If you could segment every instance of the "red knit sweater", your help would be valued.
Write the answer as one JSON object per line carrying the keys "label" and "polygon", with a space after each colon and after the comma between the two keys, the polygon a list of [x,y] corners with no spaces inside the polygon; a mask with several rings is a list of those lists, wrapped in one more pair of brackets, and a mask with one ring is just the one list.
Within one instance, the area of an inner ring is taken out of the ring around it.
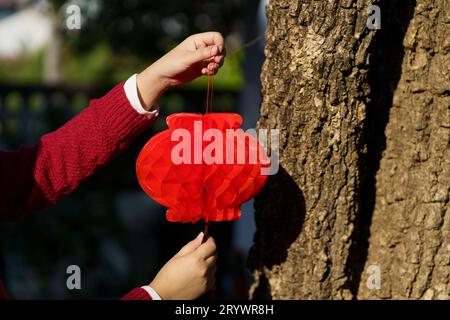
{"label": "red knit sweater", "polygon": [[[152,120],[134,110],[125,94],[122,82],[101,98],[92,100],[89,106],[59,129],[42,137],[36,146],[22,146],[16,151],[0,151],[0,222],[13,221],[21,218],[31,212],[55,204],[58,200],[72,192],[87,178],[104,166],[127,148],[134,139],[151,125]],[[123,298],[128,299],[151,299],[146,291],[137,287]],[[0,281],[0,298],[7,298],[6,293]]]}

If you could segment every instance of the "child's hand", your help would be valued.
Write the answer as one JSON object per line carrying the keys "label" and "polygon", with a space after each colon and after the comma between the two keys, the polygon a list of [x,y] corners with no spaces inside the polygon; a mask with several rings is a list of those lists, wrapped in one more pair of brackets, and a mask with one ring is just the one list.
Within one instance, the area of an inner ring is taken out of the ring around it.
{"label": "child's hand", "polygon": [[207,32],[193,35],[187,38],[177,46],[157,61],[150,67],[160,78],[164,82],[169,86],[174,86],[189,82],[202,75],[212,75],[216,73],[223,62],[225,53],[223,49],[224,41],[220,33],[216,32]]}
{"label": "child's hand", "polygon": [[217,257],[216,250],[216,245],[213,238],[209,237],[207,241],[202,244],[203,233],[200,233],[197,238],[187,244],[171,259],[164,265],[150,285],[164,300],[186,300],[198,298],[212,288],[215,283],[216,261]]}
{"label": "child's hand", "polygon": [[207,32],[193,35],[187,38],[177,46],[146,69],[137,76],[137,85],[141,100],[145,107],[149,108],[154,104],[159,96],[166,90],[171,87],[189,82],[202,75],[212,75],[217,73],[224,60],[225,55],[224,42],[223,38],[219,32]]}

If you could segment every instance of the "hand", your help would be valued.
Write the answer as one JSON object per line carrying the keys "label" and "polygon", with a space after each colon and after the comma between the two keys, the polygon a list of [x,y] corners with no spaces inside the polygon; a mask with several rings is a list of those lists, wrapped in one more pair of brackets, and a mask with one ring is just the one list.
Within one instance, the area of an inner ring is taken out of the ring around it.
{"label": "hand", "polygon": [[207,32],[193,35],[187,38],[177,46],[153,64],[150,69],[156,73],[160,78],[164,82],[170,87],[186,83],[202,75],[211,75],[216,74],[223,62],[225,53],[224,48],[224,40],[220,33],[216,32]]}
{"label": "hand", "polygon": [[210,237],[202,245],[203,233],[200,233],[197,238],[185,245],[173,258],[168,261],[158,273],[150,285],[161,297],[164,300],[187,300],[194,299],[199,297],[211,289],[215,283],[216,261],[217,260],[216,245],[214,239]]}
{"label": "hand", "polygon": [[138,75],[137,80],[138,90],[142,104],[148,108],[154,105],[161,94],[171,87],[189,82],[202,75],[213,75],[217,73],[219,69],[223,64],[225,55],[224,42],[223,38],[219,32],[207,32],[190,36]]}

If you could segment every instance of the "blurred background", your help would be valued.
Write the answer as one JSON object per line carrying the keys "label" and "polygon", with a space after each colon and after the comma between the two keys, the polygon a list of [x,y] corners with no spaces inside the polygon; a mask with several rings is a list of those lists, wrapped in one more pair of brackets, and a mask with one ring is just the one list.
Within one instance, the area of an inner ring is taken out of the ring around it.
{"label": "blurred background", "polygon": [[[211,30],[220,31],[225,38],[228,55],[225,64],[215,79],[213,110],[217,112],[238,112],[244,117],[244,129],[256,126],[260,101],[259,75],[263,56],[266,0],[247,0],[207,1],[185,0],[120,1],[116,0],[54,1],[0,0],[0,149],[15,149],[21,144],[35,144],[43,134],[56,129],[87,106],[90,99],[104,94],[116,84],[143,69],[190,34]],[[154,126],[133,144],[130,149],[106,168],[84,183],[81,188],[52,207],[30,216],[18,223],[0,225],[0,276],[13,299],[116,299],[134,287],[147,284],[167,260],[203,229],[203,224],[168,223],[165,219],[165,209],[149,198],[139,187],[134,170],[136,158],[144,143],[156,133],[166,128],[165,117],[172,112],[204,112],[207,80],[203,77],[187,85],[167,92],[159,102],[162,112]],[[217,299],[245,299],[252,280],[246,266],[246,258],[255,231],[252,201],[243,205],[243,217],[237,222],[213,224],[210,229],[219,246]],[[66,267],[76,264],[81,268],[81,290],[67,290],[66,285]],[[69,30],[68,20],[75,13],[67,8],[75,4],[80,10],[80,26]]]}

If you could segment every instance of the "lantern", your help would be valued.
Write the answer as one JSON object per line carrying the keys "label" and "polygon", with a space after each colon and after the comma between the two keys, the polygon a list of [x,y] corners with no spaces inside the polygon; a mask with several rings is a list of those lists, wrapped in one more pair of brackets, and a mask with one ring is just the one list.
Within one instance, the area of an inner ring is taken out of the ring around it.
{"label": "lantern", "polygon": [[243,120],[240,115],[232,113],[208,113],[204,114],[180,113],[169,116],[166,120],[168,129],[157,134],[150,139],[139,154],[136,165],[137,178],[144,191],[157,202],[168,208],[166,215],[167,220],[173,222],[196,222],[201,219],[207,221],[228,221],[238,219],[241,213],[240,205],[258,193],[264,185],[268,177],[260,172],[271,165],[268,157],[256,138],[240,129]]}

